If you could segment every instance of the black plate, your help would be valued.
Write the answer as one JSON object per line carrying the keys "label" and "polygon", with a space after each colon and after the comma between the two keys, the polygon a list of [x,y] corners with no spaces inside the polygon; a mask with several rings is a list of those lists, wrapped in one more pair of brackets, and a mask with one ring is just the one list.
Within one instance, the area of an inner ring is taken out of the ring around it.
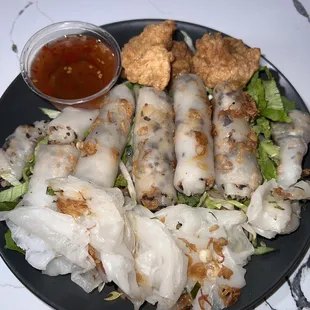
{"label": "black plate", "polygon": [[[270,295],[285,281],[285,277],[291,274],[301,260],[310,245],[310,207],[302,211],[302,220],[299,229],[291,235],[281,236],[271,241],[267,241],[267,245],[276,248],[276,252],[264,256],[254,257],[248,265],[246,277],[247,284],[243,289],[239,302],[230,310],[243,309],[250,309],[258,305],[262,300]],[[56,309],[67,310],[95,310],[110,309],[114,310],[133,309],[129,301],[119,299],[108,303],[102,299],[107,296],[109,291],[114,290],[114,286],[106,286],[101,295],[96,291],[88,295],[70,280],[69,276],[48,277],[43,275],[29,265],[21,254],[4,249],[4,234],[7,230],[6,224],[0,222],[0,252],[3,259],[10,269],[25,286],[41,299]],[[34,94],[26,85],[20,74],[8,88],[0,100],[0,146],[6,138],[19,125],[46,118],[37,107],[51,107],[49,103]],[[109,24],[102,27],[113,35],[122,47],[131,37],[139,34],[147,24],[161,21],[159,20],[134,20]],[[266,59],[262,58],[261,64],[271,68],[281,87],[282,94],[295,101],[299,109],[307,111],[306,107],[301,98],[286,78]],[[194,41],[199,38],[206,32],[214,32],[214,30],[198,25],[182,22],[177,22],[178,29],[185,30]],[[308,154],[305,159],[305,165],[310,167],[310,157]],[[183,40],[182,33],[176,32],[176,39]],[[142,309],[155,309],[151,305],[145,305]]]}

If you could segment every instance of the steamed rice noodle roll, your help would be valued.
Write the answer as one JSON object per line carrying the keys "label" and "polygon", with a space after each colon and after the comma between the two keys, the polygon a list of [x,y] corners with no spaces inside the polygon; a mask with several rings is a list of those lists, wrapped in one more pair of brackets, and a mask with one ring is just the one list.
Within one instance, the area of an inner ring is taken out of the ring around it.
{"label": "steamed rice noodle roll", "polygon": [[[182,292],[186,283],[187,258],[177,245],[175,240],[169,231],[162,222],[154,218],[154,214],[140,206],[128,212],[128,219],[136,238],[135,265],[137,275],[138,283],[145,300],[152,304],[157,303],[157,310],[167,310],[174,306]],[[140,306],[136,302],[135,306]]]}
{"label": "steamed rice noodle roll", "polygon": [[302,160],[308,149],[308,144],[310,141],[310,117],[309,113],[296,110],[293,110],[288,114],[292,121],[291,123],[272,123],[271,128],[272,138],[280,148],[280,163],[277,169],[277,180],[280,186],[286,188],[296,183],[301,176],[302,170]]}
{"label": "steamed rice noodle roll", "polygon": [[75,167],[79,154],[79,149],[78,151],[74,145],[59,145],[53,144],[51,145],[40,145],[36,155],[36,160],[32,177],[31,177],[28,188],[28,192],[24,196],[21,205],[31,205],[41,207],[51,207],[51,203],[53,202],[53,197],[47,193],[47,180],[56,177],[65,177],[72,173]]}
{"label": "steamed rice noodle roll", "polygon": [[[201,309],[201,305],[207,308],[210,303],[216,309],[220,309],[233,304],[237,301],[240,294],[240,289],[246,284],[244,276],[246,271],[243,267],[248,262],[248,258],[253,254],[254,249],[244,232],[241,225],[245,223],[247,218],[243,212],[235,210],[231,211],[221,210],[210,210],[203,208],[193,208],[186,205],[177,205],[166,208],[155,213],[156,218],[165,223],[166,226],[171,232],[179,246],[188,258],[188,264],[186,290],[187,293],[193,301],[193,309]],[[229,292],[232,298],[228,299],[225,292]],[[187,298],[183,294],[182,298]]]}
{"label": "steamed rice noodle roll", "polygon": [[135,100],[132,92],[124,83],[116,86],[112,89],[104,100],[104,104],[99,113],[98,117],[93,125],[90,133],[87,137],[85,141],[77,144],[81,151],[81,155],[77,164],[74,175],[80,178],[105,187],[113,187],[118,173],[120,159],[126,145],[131,126],[132,118],[135,108]]}
{"label": "steamed rice noodle roll", "polygon": [[299,227],[299,220],[300,208],[298,200],[306,199],[310,199],[310,186],[308,182],[302,181],[293,186],[288,189],[281,188],[277,182],[273,179],[259,186],[252,196],[250,204],[247,210],[248,221],[254,229],[256,233],[269,239],[273,238],[278,234],[284,234],[293,232]]}
{"label": "steamed rice noodle roll", "polygon": [[28,161],[30,161],[37,143],[46,136],[48,121],[38,121],[30,125],[22,125],[17,128],[6,140],[3,146],[0,150],[0,178],[2,177],[8,180],[6,176],[9,174],[16,180],[20,180],[22,176],[25,167]]}
{"label": "steamed rice noodle roll", "polygon": [[135,122],[133,134],[133,150],[134,148],[132,174],[137,194],[138,202],[151,210],[155,210],[173,204],[176,200],[176,191],[173,184],[175,162],[174,141],[173,143],[174,131],[174,114],[171,102],[165,92],[159,91],[154,88],[148,87],[142,87],[137,92],[137,105],[135,117]]}
{"label": "steamed rice noodle roll", "polygon": [[212,187],[215,179],[214,168],[213,139],[211,132],[212,123],[211,118],[212,110],[203,83],[199,77],[193,74],[182,74],[174,80],[172,89],[173,93],[175,117],[176,128],[175,133],[175,148],[177,163],[174,178],[174,185],[178,191],[182,192],[188,196],[197,194],[201,194],[207,189]]}
{"label": "steamed rice noodle roll", "polygon": [[256,116],[258,112],[255,104],[236,84],[225,82],[216,85],[213,92],[214,96],[214,111],[213,116],[214,132],[215,178],[215,182],[219,189],[224,191],[225,196],[240,199],[246,199],[251,197],[251,195],[260,184],[262,179],[256,156],[257,150],[257,138],[249,123],[250,119]]}
{"label": "steamed rice noodle roll", "polygon": [[82,180],[72,176],[65,178],[56,178],[49,181],[49,185],[55,192],[55,198],[58,211],[68,216],[81,225],[88,231],[89,241],[88,252],[96,263],[97,268],[101,268],[105,275],[108,282],[114,281],[127,296],[133,300],[141,300],[140,290],[137,284],[135,268],[135,264],[133,256],[135,245],[134,235],[128,223],[123,206],[124,204],[124,198],[121,191],[117,188],[104,188]]}
{"label": "steamed rice noodle roll", "polygon": [[85,135],[99,114],[99,110],[90,110],[82,109],[71,107],[65,107],[62,111],[58,116],[49,123],[48,128],[49,141],[52,143],[61,144],[69,144],[78,140],[84,140]]}

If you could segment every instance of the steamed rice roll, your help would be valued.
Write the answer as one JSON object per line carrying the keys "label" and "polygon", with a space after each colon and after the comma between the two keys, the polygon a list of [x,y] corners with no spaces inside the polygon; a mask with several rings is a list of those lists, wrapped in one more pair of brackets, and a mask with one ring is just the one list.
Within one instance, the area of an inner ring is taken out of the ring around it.
{"label": "steamed rice roll", "polygon": [[143,87],[138,90],[137,97],[137,104],[134,129],[133,134],[133,148],[134,148],[132,173],[137,195],[138,201],[143,205],[151,210],[153,210],[173,204],[176,200],[176,192],[173,183],[175,160],[175,156],[173,139],[174,133],[174,114],[172,105],[168,97],[165,93],[150,87]]}
{"label": "steamed rice roll", "polygon": [[135,108],[135,101],[132,92],[124,83],[113,88],[105,99],[104,104],[100,111],[99,116],[93,125],[90,133],[84,142],[79,142],[78,146],[81,151],[81,155],[75,170],[74,175],[82,179],[93,182],[104,187],[113,187],[116,178],[118,173],[120,159],[126,145],[131,125],[132,118]]}
{"label": "steamed rice roll", "polygon": [[212,187],[215,179],[214,168],[213,141],[211,134],[211,118],[212,110],[208,100],[205,87],[199,77],[193,74],[183,74],[174,80],[173,85],[173,93],[176,128],[175,135],[175,148],[177,163],[174,178],[174,185],[177,190],[187,195],[201,194],[207,189]]}
{"label": "steamed rice roll", "polygon": [[28,204],[40,207],[50,207],[54,197],[46,194],[47,189],[47,185],[46,181],[52,178],[59,177],[65,177],[72,173],[76,164],[79,154],[79,152],[74,145],[40,145],[36,155],[36,160],[32,177],[31,177],[28,188],[28,192],[24,195],[22,204]]}
{"label": "steamed rice roll", "polygon": [[280,148],[280,163],[277,169],[277,180],[280,186],[286,188],[296,183],[301,176],[302,170],[302,160],[308,149],[308,144],[310,141],[310,117],[309,113],[296,110],[293,110],[288,114],[292,121],[291,123],[272,123],[271,128],[272,138]]}
{"label": "steamed rice roll", "polygon": [[103,280],[97,270],[95,262],[89,253],[89,243],[90,241],[88,229],[69,216],[55,211],[48,208],[43,208],[30,205],[24,208],[17,208],[8,213],[7,224],[11,232],[12,238],[18,246],[25,251],[25,258],[30,265],[46,274],[53,276],[71,274],[71,280],[77,284],[88,293],[101,284]]}
{"label": "steamed rice roll", "polygon": [[89,252],[97,264],[102,266],[106,277],[107,281],[112,281],[127,295],[132,299],[140,299],[141,295],[136,280],[135,264],[133,256],[135,249],[134,235],[132,232],[125,215],[124,198],[121,191],[117,188],[103,188],[71,176],[64,178],[57,178],[49,180],[48,184],[55,192],[54,198],[56,201],[58,211],[65,214],[84,227],[88,231],[89,237]]}
{"label": "steamed rice roll", "polygon": [[226,197],[230,197],[240,199],[250,198],[253,191],[258,187],[262,180],[256,156],[257,150],[257,137],[251,128],[249,122],[251,118],[256,116],[258,112],[256,106],[240,88],[236,90],[237,86],[232,83],[225,82],[216,85],[214,89],[214,111],[213,116],[214,132],[215,178],[216,185],[223,191]]}
{"label": "steamed rice roll", "polygon": [[58,116],[49,123],[48,128],[49,141],[52,143],[61,144],[69,144],[78,140],[84,140],[85,135],[99,114],[99,110],[94,110],[82,109],[71,107],[66,107]]}
{"label": "steamed rice roll", "polygon": [[287,189],[280,187],[276,180],[272,179],[263,183],[262,185],[258,187],[251,197],[251,201],[248,207],[247,212],[248,221],[251,225],[256,233],[269,239],[273,238],[278,234],[287,234],[293,232],[299,227],[300,217],[300,206],[298,200],[310,199],[310,182],[301,181]]}
{"label": "steamed rice roll", "polygon": [[33,154],[35,147],[39,141],[45,137],[48,123],[48,121],[38,121],[30,125],[22,125],[16,128],[13,134],[9,136],[3,146],[0,150],[0,177],[3,175],[10,174],[18,180],[21,179],[23,171],[27,163],[26,162],[30,160]]}
{"label": "steamed rice roll", "polygon": [[[139,206],[128,212],[128,219],[135,236],[135,266],[138,283],[142,295],[145,300],[153,305],[157,303],[157,310],[163,310],[172,309],[182,292],[186,283],[187,259],[178,246],[172,235],[162,222],[154,218],[154,214],[142,206]],[[137,309],[140,303],[133,301]]]}
{"label": "steamed rice roll", "polygon": [[[242,267],[247,264],[249,257],[254,253],[254,248],[243,231],[242,226],[247,220],[246,215],[241,211],[213,210],[209,210],[205,208],[195,208],[185,205],[177,205],[168,207],[155,213],[154,216],[165,224],[172,234],[180,248],[188,258],[186,293],[181,298],[189,297],[192,304],[193,309],[208,309],[208,303],[212,304],[214,309],[221,309],[236,303],[240,294],[240,289],[246,284],[245,279],[245,274],[246,270]],[[194,287],[200,285],[201,288],[197,290],[195,296],[191,296],[195,290]],[[230,299],[224,294],[225,290],[231,292],[231,298]]]}

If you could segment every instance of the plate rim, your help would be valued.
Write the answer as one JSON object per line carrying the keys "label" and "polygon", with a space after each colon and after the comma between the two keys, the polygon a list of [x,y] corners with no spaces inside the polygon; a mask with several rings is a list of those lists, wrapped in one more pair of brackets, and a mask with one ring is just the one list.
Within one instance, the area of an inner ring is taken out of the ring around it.
{"label": "plate rim", "polygon": [[[244,309],[253,309],[262,303],[276,292],[287,280],[294,272],[305,256],[310,247],[310,234],[309,234],[304,247],[301,251],[300,255],[293,261],[280,278],[276,280],[275,284],[267,290],[264,296],[260,296],[253,298],[253,301],[249,304],[244,306]],[[57,305],[52,300],[46,297],[33,287],[27,283],[27,279],[23,276],[10,265],[10,263],[5,254],[6,249],[1,247],[0,248],[0,256],[13,275],[23,284],[25,288],[47,305],[58,310],[67,310],[62,306]],[[119,25],[134,23],[144,23],[148,24],[153,23],[159,23],[169,19],[149,18],[143,18],[139,19],[130,19],[99,25],[103,28],[108,26],[115,27]],[[277,72],[286,83],[290,86],[294,93],[310,113],[310,108],[302,98],[288,78],[272,63],[263,55],[260,56],[268,66]],[[180,20],[172,20],[178,25],[186,25],[193,27],[204,28],[206,32],[219,32],[224,36],[234,38],[236,38],[225,33],[207,26]],[[20,72],[9,85],[0,97],[0,108],[5,99],[14,83],[18,83],[18,79],[21,78]],[[32,267],[32,268],[38,272],[40,271]],[[0,225],[4,225],[2,221]]]}

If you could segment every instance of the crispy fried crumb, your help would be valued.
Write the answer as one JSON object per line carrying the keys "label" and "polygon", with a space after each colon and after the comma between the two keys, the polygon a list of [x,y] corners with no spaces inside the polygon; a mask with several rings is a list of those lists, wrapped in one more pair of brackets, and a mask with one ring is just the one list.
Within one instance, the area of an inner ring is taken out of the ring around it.
{"label": "crispy fried crumb", "polygon": [[83,142],[77,143],[77,148],[81,150],[84,154],[84,157],[90,156],[96,154],[98,146],[98,143],[96,139],[96,143],[88,141],[87,142]]}
{"label": "crispy fried crumb", "polygon": [[196,43],[197,51],[193,58],[193,70],[204,82],[205,86],[212,88],[218,83],[225,81],[238,81],[241,85],[245,85],[250,79],[253,74],[258,68],[261,53],[259,48],[249,48],[245,46],[242,40],[232,38],[224,37],[219,33],[214,34],[216,35],[206,34]]}
{"label": "crispy fried crumb", "polygon": [[226,307],[227,306],[231,306],[235,304],[238,301],[241,291],[240,289],[227,286],[228,285],[221,285],[219,289],[219,295],[223,301]]}

